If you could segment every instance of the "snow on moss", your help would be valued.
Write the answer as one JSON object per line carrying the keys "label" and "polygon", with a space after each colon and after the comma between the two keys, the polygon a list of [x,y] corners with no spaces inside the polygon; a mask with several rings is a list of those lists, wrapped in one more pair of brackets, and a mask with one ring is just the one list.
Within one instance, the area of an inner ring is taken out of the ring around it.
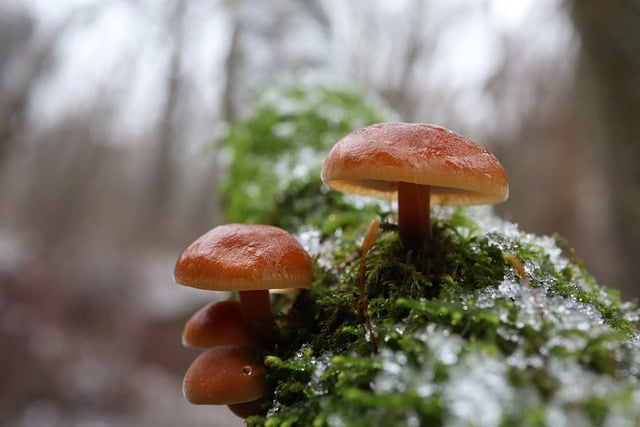
{"label": "snow on moss", "polygon": [[[561,240],[553,238],[521,232],[516,225],[500,220],[485,209],[441,209],[435,214],[434,240],[426,245],[423,253],[407,254],[401,251],[393,226],[385,226],[367,260],[367,293],[379,351],[374,350],[357,309],[357,258],[348,259],[361,237],[335,234],[326,240],[320,232],[308,228],[299,235],[318,261],[316,282],[310,291],[301,294],[289,313],[279,320],[283,330],[278,354],[267,357],[268,381],[274,392],[267,417],[250,418],[248,424],[356,426],[380,425],[515,426],[540,425],[635,425],[640,419],[640,356],[639,311],[634,303],[622,303],[615,292],[599,286]],[[501,257],[510,252],[524,265],[525,277]]]}

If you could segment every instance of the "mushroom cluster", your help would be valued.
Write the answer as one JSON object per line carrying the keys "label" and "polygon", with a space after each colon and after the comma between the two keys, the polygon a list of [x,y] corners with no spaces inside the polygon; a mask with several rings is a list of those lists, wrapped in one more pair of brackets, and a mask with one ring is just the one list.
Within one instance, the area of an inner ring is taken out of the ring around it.
{"label": "mushroom cluster", "polygon": [[197,239],[182,252],[177,261],[174,271],[174,279],[176,283],[206,290],[237,291],[240,300],[226,300],[208,304],[196,312],[186,323],[183,331],[182,340],[184,346],[207,349],[194,360],[184,376],[183,389],[186,399],[193,404],[226,404],[237,416],[246,417],[260,411],[259,403],[264,394],[264,368],[262,361],[264,353],[272,347],[276,337],[275,322],[272,314],[269,293],[269,289],[309,288],[311,284],[312,274],[312,264],[309,255],[294,237],[284,230],[268,225],[238,224],[226,224],[214,228]]}
{"label": "mushroom cluster", "polygon": [[[174,280],[179,284],[209,290],[238,292],[239,299],[211,303],[196,312],[185,324],[182,340],[185,347],[205,348],[188,369],[184,378],[184,395],[189,402],[196,404],[226,404],[237,415],[243,417],[259,413],[265,391],[263,358],[265,353],[272,349],[277,338],[275,321],[271,309],[269,289],[310,288],[312,277],[312,263],[308,254],[294,237],[282,229],[270,225],[226,224],[214,228],[197,239],[182,252],[175,265]],[[459,205],[496,203],[504,201],[508,196],[506,173],[496,158],[488,150],[453,132],[435,125],[403,123],[383,123],[368,126],[350,133],[336,143],[324,161],[321,176],[326,185],[342,192],[398,200],[398,231],[402,245],[408,250],[419,249],[431,235],[430,203]],[[363,258],[373,245],[379,226],[375,219],[363,243]],[[366,316],[366,299],[364,293],[364,260],[361,264],[360,283],[363,310]],[[369,324],[372,342],[375,346],[373,330]]]}

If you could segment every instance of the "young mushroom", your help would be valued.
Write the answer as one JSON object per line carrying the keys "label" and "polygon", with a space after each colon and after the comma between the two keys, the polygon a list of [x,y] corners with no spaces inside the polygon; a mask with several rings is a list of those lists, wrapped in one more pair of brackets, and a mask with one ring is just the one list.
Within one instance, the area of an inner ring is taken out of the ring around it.
{"label": "young mushroom", "polygon": [[223,291],[237,291],[239,295],[241,313],[253,341],[267,347],[273,344],[275,336],[275,324],[271,310],[269,289],[304,288],[310,287],[312,279],[312,265],[310,256],[295,238],[285,230],[269,225],[235,224],[226,224],[214,228],[200,237],[184,250],[177,260],[174,272],[174,279],[176,283],[203,289]]}
{"label": "young mushroom", "polygon": [[358,129],[339,140],[330,151],[322,166],[322,179],[325,184],[339,191],[351,194],[398,200],[398,226],[401,243],[407,249],[418,249],[431,234],[430,204],[451,205],[490,204],[506,201],[508,195],[508,185],[505,171],[492,153],[468,139],[444,128],[428,124],[396,123],[381,123]]}
{"label": "young mushroom", "polygon": [[265,392],[265,385],[263,380],[264,372],[264,366],[259,363],[255,362],[255,357],[244,347],[232,345],[224,345],[211,348],[198,356],[190,366],[185,374],[183,382],[183,392],[186,399],[193,404],[204,404],[223,405],[238,404],[255,401],[261,398]]}
{"label": "young mushroom", "polygon": [[245,345],[250,345],[251,341],[249,332],[242,315],[240,304],[237,300],[225,300],[208,304],[193,314],[191,318],[187,321],[183,330],[182,338],[182,342],[185,347],[196,348],[208,348],[226,344]]}

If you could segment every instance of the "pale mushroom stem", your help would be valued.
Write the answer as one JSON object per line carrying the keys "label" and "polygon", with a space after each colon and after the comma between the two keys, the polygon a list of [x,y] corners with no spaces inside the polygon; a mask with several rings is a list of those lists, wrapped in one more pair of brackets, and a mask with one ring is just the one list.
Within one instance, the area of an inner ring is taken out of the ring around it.
{"label": "pale mushroom stem", "polygon": [[245,321],[254,340],[263,345],[268,346],[273,343],[275,336],[275,322],[272,314],[269,294],[269,290],[246,290],[239,292],[239,296],[242,314]]}
{"label": "pale mushroom stem", "polygon": [[430,186],[403,182],[398,182],[398,224],[400,239],[402,244],[405,249],[415,249],[421,247],[424,241],[431,236],[430,209],[430,195],[431,191]]}

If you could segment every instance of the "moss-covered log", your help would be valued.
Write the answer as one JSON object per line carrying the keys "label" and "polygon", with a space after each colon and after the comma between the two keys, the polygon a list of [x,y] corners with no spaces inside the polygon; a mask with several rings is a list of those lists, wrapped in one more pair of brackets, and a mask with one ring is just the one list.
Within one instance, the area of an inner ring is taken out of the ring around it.
{"label": "moss-covered log", "polygon": [[[234,156],[224,193],[230,202],[226,211],[234,221],[275,223],[297,235],[314,259],[314,285],[293,298],[289,295],[276,295],[273,300],[278,330],[277,346],[264,360],[268,393],[262,404],[265,415],[247,418],[248,425],[287,426],[640,426],[640,313],[636,304],[622,302],[617,292],[598,285],[561,237],[539,237],[519,231],[517,226],[494,217],[489,209],[434,209],[432,237],[422,246],[406,252],[400,245],[391,206],[352,199],[323,187],[319,175],[320,155],[343,134],[385,114],[370,109],[360,97],[332,89],[289,91],[288,86],[268,97],[247,120],[234,124],[223,142]],[[364,283],[360,283],[361,242],[367,225],[376,214],[384,219],[374,247],[366,254]],[[371,330],[367,325],[360,288],[365,288]],[[282,106],[296,106],[280,114]],[[305,169],[304,175],[290,172]]]}
{"label": "moss-covered log", "polygon": [[562,240],[521,233],[515,225],[496,219],[487,210],[442,210],[435,224],[433,238],[416,251],[403,251],[394,226],[386,226],[366,259],[366,287],[370,314],[378,347],[376,352],[364,325],[358,292],[358,237],[347,239],[334,236],[320,243],[320,234],[309,230],[301,236],[308,248],[315,248],[316,272],[313,288],[300,294],[290,308],[278,318],[281,333],[277,350],[265,359],[271,395],[265,402],[267,416],[248,418],[248,425],[366,426],[371,425],[476,425],[480,426],[591,425],[636,426],[640,421],[640,316],[635,304],[621,302],[616,292],[597,285]]}

